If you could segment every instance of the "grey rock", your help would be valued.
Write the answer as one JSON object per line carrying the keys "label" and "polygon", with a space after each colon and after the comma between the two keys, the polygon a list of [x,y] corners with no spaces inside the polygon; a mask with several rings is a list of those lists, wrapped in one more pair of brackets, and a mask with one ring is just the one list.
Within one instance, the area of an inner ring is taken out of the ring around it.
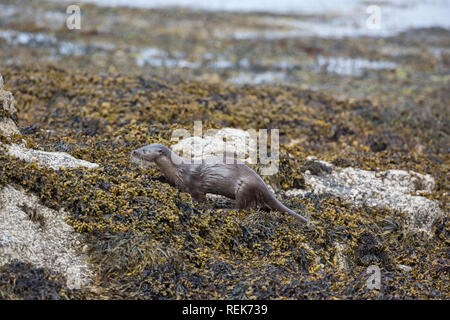
{"label": "grey rock", "polygon": [[17,110],[14,106],[14,98],[11,92],[4,90],[3,85],[3,79],[0,74],[0,133],[8,135],[20,133],[16,125],[17,117]]}
{"label": "grey rock", "polygon": [[[310,185],[313,192],[319,194],[328,193],[341,198],[357,206],[365,205],[371,207],[385,208],[407,213],[409,220],[407,227],[411,232],[424,232],[430,236],[432,224],[436,218],[444,215],[439,206],[438,202],[428,199],[422,195],[430,192],[434,189],[435,183],[433,177],[415,172],[402,170],[390,170],[377,172],[358,169],[350,167],[346,168],[339,168],[327,162],[310,157],[308,161],[315,161],[330,169],[328,172],[322,171],[319,175],[315,175],[310,172],[303,174],[306,185]],[[288,191],[286,195],[295,196],[302,195],[310,191],[296,189]]]}
{"label": "grey rock", "polygon": [[8,136],[12,134],[18,134],[20,133],[15,123],[12,119],[8,118],[1,118],[0,116],[0,133],[2,133]]}
{"label": "grey rock", "polygon": [[98,167],[98,164],[93,163],[83,160],[77,159],[68,154],[64,152],[49,152],[38,150],[33,149],[29,149],[23,146],[14,144],[4,146],[8,149],[7,152],[10,156],[16,157],[27,162],[37,162],[38,165],[51,168],[55,170],[62,168],[73,168],[77,167],[96,168]]}
{"label": "grey rock", "polygon": [[410,272],[412,269],[412,267],[405,265],[399,264],[398,267],[399,269],[404,271],[406,272]]}
{"label": "grey rock", "polygon": [[[83,240],[81,235],[76,233],[66,222],[67,214],[64,210],[56,211],[39,204],[39,199],[34,195],[30,195],[11,186],[7,186],[0,190],[0,266],[16,260],[29,263],[36,267],[44,267],[64,275],[69,288],[79,288],[89,283],[92,276],[91,268],[85,261],[87,257],[78,253],[77,249]],[[40,218],[35,220],[28,211],[31,211]]]}
{"label": "grey rock", "polygon": [[335,245],[335,249],[336,253],[335,252],[335,257],[339,270],[348,270],[349,266],[349,259],[346,255],[344,251],[348,249],[348,246],[344,244],[340,243],[336,243]]}
{"label": "grey rock", "polygon": [[173,151],[189,159],[199,159],[211,156],[221,156],[227,153],[236,154],[239,160],[250,163],[255,163],[256,154],[257,148],[256,141],[249,132],[240,129],[228,128],[224,128],[210,135],[206,134],[205,137],[194,136],[183,139],[171,147]]}

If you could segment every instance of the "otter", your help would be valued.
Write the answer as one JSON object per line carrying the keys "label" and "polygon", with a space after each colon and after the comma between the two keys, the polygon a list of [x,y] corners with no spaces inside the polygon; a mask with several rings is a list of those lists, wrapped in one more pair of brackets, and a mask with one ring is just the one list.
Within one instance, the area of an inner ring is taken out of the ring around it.
{"label": "otter", "polygon": [[144,164],[157,164],[170,184],[174,185],[182,191],[190,194],[197,202],[205,202],[207,193],[221,195],[236,200],[236,207],[238,210],[261,206],[266,209],[288,213],[303,223],[307,223],[307,219],[285,206],[275,198],[265,183],[258,174],[246,165],[235,159],[225,157],[209,157],[193,163],[189,160],[181,157],[162,144],[151,144],[131,152],[131,160],[144,162]]}

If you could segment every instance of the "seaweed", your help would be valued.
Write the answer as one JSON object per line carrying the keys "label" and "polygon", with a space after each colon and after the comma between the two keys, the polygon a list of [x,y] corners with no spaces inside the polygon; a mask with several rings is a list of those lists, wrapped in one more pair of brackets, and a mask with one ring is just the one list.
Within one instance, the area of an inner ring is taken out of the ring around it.
{"label": "seaweed", "polygon": [[[95,275],[91,289],[71,291],[65,287],[63,277],[48,270],[17,262],[0,267],[0,297],[6,299],[82,299],[97,298],[154,299],[449,299],[448,281],[450,221],[448,217],[449,164],[448,145],[448,54],[436,59],[424,49],[426,45],[448,47],[447,34],[441,30],[407,33],[383,40],[368,38],[332,40],[310,37],[263,41],[218,39],[197,29],[176,27],[181,16],[187,24],[203,20],[207,31],[212,26],[271,29],[259,19],[272,15],[261,13],[217,13],[174,9],[156,10],[99,7],[83,3],[86,21],[92,21],[79,34],[67,33],[64,25],[56,26],[50,33],[61,39],[91,44],[98,40],[113,43],[117,49],[100,56],[91,48],[89,54],[73,55],[52,60],[52,49],[43,46],[31,48],[2,46],[0,61],[14,61],[1,68],[7,90],[14,94],[20,133],[9,137],[0,134],[0,144],[25,143],[28,148],[66,152],[75,157],[100,164],[98,169],[75,168],[56,171],[10,157],[0,147],[0,187],[14,184],[38,196],[42,205],[68,211],[67,223],[86,237],[86,250]],[[282,213],[254,210],[235,211],[231,201],[214,198],[203,204],[195,203],[190,196],[170,186],[156,168],[139,168],[130,162],[130,151],[150,143],[173,144],[171,133],[178,128],[192,130],[194,120],[202,120],[204,128],[279,129],[281,146],[279,171],[276,175],[263,177],[287,206],[306,215],[312,223],[302,227]],[[311,193],[302,173],[327,174],[333,169],[306,159],[310,155],[338,166],[374,170],[403,169],[433,175],[437,186],[427,197],[438,202],[447,217],[436,219],[431,237],[408,233],[406,214],[385,209],[356,206],[332,195]],[[331,52],[337,55],[359,56],[374,59],[394,59],[400,66],[392,71],[369,71],[358,77],[344,77],[303,68],[317,55]],[[264,62],[282,60],[287,57],[296,57],[296,66],[289,70],[290,80],[282,84],[236,86],[225,82],[240,71],[239,61],[248,59],[253,72],[271,70]],[[135,48],[155,47],[167,49],[169,56],[177,51],[187,52],[186,61],[202,60],[199,69],[135,65]],[[42,1],[30,4],[26,1],[4,0],[7,5],[29,5],[34,9],[65,12],[64,4]],[[366,269],[371,265],[380,266],[383,281],[380,290],[368,289]],[[210,70],[205,52],[234,62],[229,70]],[[13,24],[17,31],[35,33],[49,30],[33,21]],[[414,51],[410,56],[393,57],[381,49],[391,45]],[[120,16],[121,27],[104,30],[112,14]],[[23,208],[30,218],[42,226],[45,222],[33,208]],[[286,196],[286,190],[303,189],[302,196]],[[156,30],[154,36],[148,36],[148,30]]]}
{"label": "seaweed", "polygon": [[27,263],[17,261],[13,261],[0,267],[0,300],[12,299],[15,300],[23,299],[28,300],[58,300],[79,299],[83,297],[82,291],[70,289],[66,287],[64,277],[44,268],[37,268]]}

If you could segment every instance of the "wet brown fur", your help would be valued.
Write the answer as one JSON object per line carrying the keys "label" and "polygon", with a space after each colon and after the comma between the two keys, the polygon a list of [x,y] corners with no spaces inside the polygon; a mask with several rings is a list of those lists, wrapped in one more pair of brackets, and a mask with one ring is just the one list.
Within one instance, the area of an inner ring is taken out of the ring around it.
{"label": "wet brown fur", "polygon": [[156,163],[170,183],[174,185],[184,192],[189,193],[196,201],[201,202],[206,201],[206,193],[217,194],[236,200],[236,208],[240,210],[252,207],[263,207],[272,210],[288,213],[305,224],[307,219],[285,206],[275,198],[259,175],[246,165],[233,159],[228,163],[226,158],[208,158],[204,159],[199,163],[193,163],[189,160],[178,156],[167,147],[160,144],[152,144],[133,151],[132,158],[149,163]]}

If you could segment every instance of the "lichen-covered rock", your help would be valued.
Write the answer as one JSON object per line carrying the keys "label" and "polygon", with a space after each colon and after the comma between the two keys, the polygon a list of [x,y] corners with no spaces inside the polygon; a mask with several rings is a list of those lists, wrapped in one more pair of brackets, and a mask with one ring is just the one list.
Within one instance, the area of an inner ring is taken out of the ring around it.
{"label": "lichen-covered rock", "polygon": [[3,78],[0,73],[0,133],[3,133],[7,135],[19,133],[15,122],[17,121],[17,111],[14,105],[14,98],[11,92],[4,90],[3,85]]}
{"label": "lichen-covered rock", "polygon": [[183,139],[171,147],[173,151],[183,155],[188,158],[197,159],[210,156],[220,156],[226,154],[235,154],[238,159],[250,163],[256,162],[253,156],[257,150],[256,141],[254,137],[248,131],[232,128],[219,129],[214,135],[207,135],[204,137],[194,136]]}
{"label": "lichen-covered rock", "polygon": [[20,261],[32,264],[33,266],[47,268],[65,277],[67,288],[79,288],[88,283],[92,275],[88,264],[84,261],[86,257],[81,256],[76,249],[80,247],[82,240],[82,236],[78,234],[66,222],[67,215],[64,210],[56,211],[39,204],[39,199],[34,195],[30,195],[23,191],[7,185],[0,192],[0,266],[16,261]]}
{"label": "lichen-covered rock", "polygon": [[[329,193],[344,199],[357,206],[366,205],[372,207],[386,208],[408,213],[409,217],[408,228],[414,232],[422,231],[430,235],[433,222],[444,215],[437,202],[415,194],[425,194],[433,191],[435,184],[433,177],[415,172],[402,170],[370,171],[351,167],[341,168],[309,156],[309,168],[326,168],[322,170],[306,170],[304,174],[305,183],[311,186],[314,193],[320,194]],[[286,193],[291,196],[308,192],[303,190],[291,190]]]}
{"label": "lichen-covered rock", "polygon": [[8,118],[0,118],[0,132],[5,133],[3,134],[9,135],[19,133],[19,130],[18,130],[16,125],[12,119]]}
{"label": "lichen-covered rock", "polygon": [[8,150],[8,154],[11,156],[16,157],[27,162],[37,162],[38,165],[51,168],[57,170],[63,168],[73,168],[77,167],[96,168],[98,167],[98,164],[93,163],[83,160],[77,159],[68,154],[64,152],[48,152],[39,150],[29,149],[19,145],[15,144],[11,144],[6,146]]}

